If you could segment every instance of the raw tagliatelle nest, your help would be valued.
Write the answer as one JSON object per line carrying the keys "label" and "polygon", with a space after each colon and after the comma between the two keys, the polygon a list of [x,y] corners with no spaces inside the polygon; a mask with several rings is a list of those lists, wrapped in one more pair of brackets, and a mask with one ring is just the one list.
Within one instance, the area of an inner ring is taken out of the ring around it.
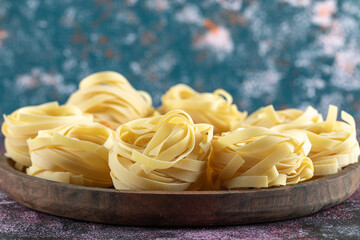
{"label": "raw tagliatelle nest", "polygon": [[310,142],[305,133],[291,130],[282,133],[262,127],[251,127],[253,128],[238,129],[230,133],[218,137],[213,140],[213,150],[209,160],[208,181],[210,189],[234,189],[254,187],[257,188],[275,186],[284,186],[290,184],[294,184],[312,178],[314,169],[312,162],[307,156],[310,150],[311,146]]}
{"label": "raw tagliatelle nest", "polygon": [[238,111],[237,106],[233,102],[232,96],[224,90],[220,89],[217,90],[212,93],[199,93],[188,86],[183,84],[179,84],[171,88],[162,96],[162,105],[159,110],[163,113],[176,109],[180,109],[183,110],[189,114],[195,123],[207,123],[214,126],[214,133],[218,134],[232,130],[246,117],[247,113]]}
{"label": "raw tagliatelle nest", "polygon": [[190,116],[186,113],[180,110],[175,110],[163,115],[150,118],[139,119],[120,126],[109,140],[106,146],[110,148],[109,163],[111,170],[111,176],[113,180],[115,188],[120,189],[147,190],[168,190],[172,191],[193,190],[198,190],[204,184],[207,159],[211,146],[213,127],[207,124],[194,124]]}
{"label": "raw tagliatelle nest", "polygon": [[94,120],[112,128],[115,129],[120,125],[129,121],[140,118],[149,116],[153,113],[152,100],[149,94],[143,91],[136,91],[121,74],[115,72],[107,71],[93,74],[88,76],[81,81],[79,86],[79,90],[72,94],[68,100],[67,104],[77,106],[85,113],[90,113],[94,115]]}
{"label": "raw tagliatelle nest", "polygon": [[37,137],[28,140],[29,148],[32,162],[32,166],[27,169],[27,174],[38,177],[55,181],[80,185],[98,187],[109,187],[113,185],[110,176],[110,170],[108,164],[108,149],[104,147],[104,144],[111,134],[112,130],[98,123],[91,123],[89,124],[81,124],[64,126],[50,130],[40,131]]}
{"label": "raw tagliatelle nest", "polygon": [[324,121],[321,115],[313,107],[308,107],[305,112],[295,109],[290,109],[277,111],[271,106],[264,107],[249,116],[241,125],[245,127],[264,126],[276,131],[281,132],[288,131],[290,129],[303,132],[308,136],[311,144],[311,149],[308,156],[312,161],[314,166],[314,176],[321,176],[336,173],[344,167],[353,163],[358,162],[359,150],[359,145],[356,136],[356,128],[354,118],[349,114],[343,111],[341,113],[341,117],[343,121],[337,121],[338,110],[336,106],[330,105],[326,120]]}
{"label": "raw tagliatelle nest", "polygon": [[4,123],[2,126],[2,132],[5,136],[5,140],[6,156],[12,158],[16,163],[15,167],[22,170],[23,166],[27,167],[31,165],[31,161],[27,143],[27,139],[36,137],[39,131],[42,130],[52,129],[66,124],[85,123],[91,123],[93,120],[93,116],[88,114],[83,114],[81,110],[74,106],[59,106],[57,102],[53,102],[35,106],[31,106],[20,108],[8,116],[4,115]]}
{"label": "raw tagliatelle nest", "polygon": [[311,150],[308,156],[313,162],[316,176],[327,175],[336,173],[344,167],[352,163],[358,162],[358,157],[360,152],[359,148],[359,144],[356,137],[356,129],[355,122],[352,116],[342,110],[341,116],[344,121],[337,121],[337,107],[333,106],[330,106],[328,116],[324,122],[314,123],[303,127],[309,138],[312,145]]}

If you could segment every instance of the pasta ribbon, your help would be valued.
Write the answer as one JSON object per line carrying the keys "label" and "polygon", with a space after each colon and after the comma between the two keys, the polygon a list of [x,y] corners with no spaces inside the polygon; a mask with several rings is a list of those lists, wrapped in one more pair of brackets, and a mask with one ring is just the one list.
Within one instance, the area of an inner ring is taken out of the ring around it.
{"label": "pasta ribbon", "polygon": [[149,116],[153,113],[152,100],[149,94],[143,91],[136,91],[125,78],[120,73],[109,71],[105,71],[92,74],[83,79],[80,83],[79,90],[71,95],[67,103],[79,107],[83,112],[93,114],[95,121],[100,123],[113,129],[115,129],[120,125],[129,121],[140,118]]}
{"label": "pasta ribbon", "polygon": [[352,163],[358,162],[358,157],[360,152],[359,148],[359,144],[356,137],[356,127],[354,118],[349,114],[343,111],[341,113],[341,117],[344,121],[337,121],[338,109],[330,104],[327,117],[324,122],[314,123],[303,127],[309,138],[312,145],[311,150],[308,156],[313,161],[314,167],[314,175],[316,176],[336,173],[344,167]]}
{"label": "pasta ribbon", "polygon": [[213,148],[210,158],[207,174],[208,188],[213,189],[228,189],[251,188],[258,188],[293,184],[304,181],[312,177],[314,172],[312,161],[307,156],[311,147],[310,141],[304,132],[295,130],[290,130],[282,133],[269,129],[261,127],[252,127],[250,128],[240,128],[228,133],[223,133],[222,136],[216,136],[212,142]]}
{"label": "pasta ribbon", "polygon": [[103,146],[111,134],[112,130],[98,123],[91,123],[89,124],[79,124],[64,126],[49,130],[40,131],[37,137],[27,140],[28,144],[32,163],[32,166],[27,169],[27,174],[33,176],[45,179],[72,184],[96,187],[108,187],[112,186],[112,181],[110,175],[110,169],[108,165],[108,149]]}
{"label": "pasta ribbon", "polygon": [[56,102],[52,102],[40,105],[24,107],[19,109],[7,116],[4,114],[4,122],[2,126],[2,132],[5,136],[5,140],[6,156],[13,159],[16,163],[15,167],[20,170],[22,170],[23,166],[29,167],[31,163],[28,146],[26,140],[30,138],[34,138],[38,133],[39,130],[43,130],[52,129],[64,125],[78,123],[89,123],[93,122],[93,117],[88,114],[83,114],[80,109],[74,106],[61,106]]}
{"label": "pasta ribbon", "polygon": [[260,109],[253,113],[240,124],[244,127],[259,126],[266,127],[279,132],[285,132],[294,129],[305,132],[311,143],[311,150],[308,156],[314,164],[314,175],[319,176],[337,173],[342,168],[353,163],[358,162],[359,150],[359,145],[356,136],[356,130],[355,121],[351,115],[342,110],[341,116],[344,121],[337,121],[338,108],[330,104],[328,114],[325,122],[319,112],[310,106],[304,112],[294,109],[289,109],[277,111],[271,105]]}
{"label": "pasta ribbon", "polygon": [[213,125],[215,134],[232,130],[237,125],[246,117],[247,113],[239,112],[237,106],[233,102],[232,96],[222,89],[218,89],[212,93],[199,93],[188,86],[183,84],[179,84],[172,87],[162,98],[162,105],[159,110],[163,113],[176,109],[180,109],[187,112],[192,118],[195,123],[207,123]]}
{"label": "pasta ribbon", "polygon": [[197,190],[204,184],[207,160],[211,147],[211,140],[213,136],[213,126],[206,124],[194,124],[190,116],[182,110],[173,110],[164,115],[140,119],[129,122],[120,126],[105,145],[110,149],[109,164],[111,171],[111,176],[116,189],[143,190],[166,190],[170,191]]}
{"label": "pasta ribbon", "polygon": [[307,125],[314,123],[322,122],[323,120],[322,116],[317,110],[310,106],[303,112],[297,109],[288,109],[276,111],[272,105],[268,105],[259,109],[247,117],[239,126],[242,127],[255,127],[253,126],[271,128],[277,130],[292,129],[296,129],[302,126]]}

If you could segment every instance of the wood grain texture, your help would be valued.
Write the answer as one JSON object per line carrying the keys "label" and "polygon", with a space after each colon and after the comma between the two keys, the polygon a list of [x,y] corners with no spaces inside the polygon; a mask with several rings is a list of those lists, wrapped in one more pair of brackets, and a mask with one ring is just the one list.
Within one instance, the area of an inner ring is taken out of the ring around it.
{"label": "wood grain texture", "polygon": [[244,190],[218,191],[196,191],[178,192],[148,191],[121,191],[113,189],[104,189],[78,186],[45,180],[29,176],[14,169],[12,160],[8,159],[2,155],[0,159],[0,189],[11,198],[23,205],[39,211],[70,218],[88,221],[123,225],[146,226],[199,226],[232,225],[283,220],[308,215],[340,203],[352,195],[360,184],[360,163],[354,164],[343,169],[340,173],[312,180],[291,186]]}

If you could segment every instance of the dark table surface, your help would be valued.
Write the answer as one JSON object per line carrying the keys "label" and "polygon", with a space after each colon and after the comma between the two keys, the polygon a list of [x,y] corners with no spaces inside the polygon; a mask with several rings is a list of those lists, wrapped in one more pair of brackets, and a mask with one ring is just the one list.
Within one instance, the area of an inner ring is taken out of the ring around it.
{"label": "dark table surface", "polygon": [[360,188],[358,188],[354,195],[341,204],[309,216],[291,220],[270,223],[223,227],[201,228],[156,228],[126,227],[86,222],[78,221],[54,216],[29,209],[17,203],[0,192],[0,238],[7,238],[11,239],[28,237],[35,238],[63,238],[99,239],[110,238],[117,239],[121,238],[127,239],[131,238],[136,239],[152,238],[169,239],[177,238],[186,239],[231,239],[235,238],[248,239],[360,239]]}

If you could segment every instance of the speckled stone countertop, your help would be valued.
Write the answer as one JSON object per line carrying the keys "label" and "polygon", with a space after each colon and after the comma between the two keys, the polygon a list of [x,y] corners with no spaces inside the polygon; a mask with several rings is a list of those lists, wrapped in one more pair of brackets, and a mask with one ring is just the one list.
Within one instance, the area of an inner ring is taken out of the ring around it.
{"label": "speckled stone countertop", "polygon": [[309,216],[292,220],[261,224],[257,224],[237,226],[204,228],[156,228],[126,227],[78,221],[50,215],[32,210],[21,205],[10,199],[0,191],[0,239],[6,238],[10,239],[27,237],[34,238],[46,238],[67,239],[72,238],[79,239],[130,239],[147,239],[151,238],[162,239],[172,239],[176,238],[185,239],[232,239],[236,238],[245,239],[359,239],[360,235],[360,187],[354,195],[341,204]]}

